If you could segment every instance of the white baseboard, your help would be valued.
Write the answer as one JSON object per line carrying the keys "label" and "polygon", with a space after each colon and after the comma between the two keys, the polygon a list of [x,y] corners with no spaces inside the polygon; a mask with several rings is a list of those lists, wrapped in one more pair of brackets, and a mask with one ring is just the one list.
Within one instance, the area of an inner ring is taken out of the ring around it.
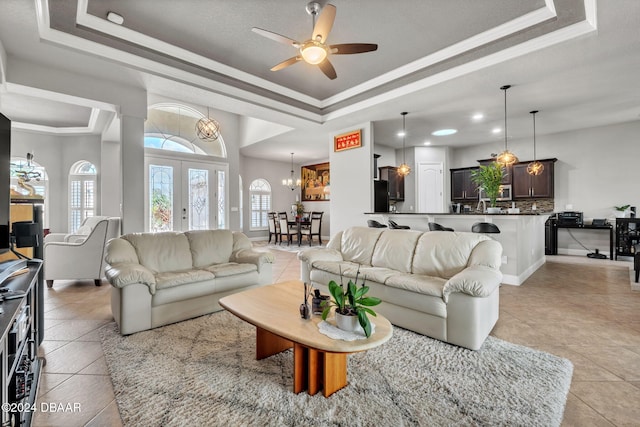
{"label": "white baseboard", "polygon": [[503,275],[502,284],[506,284],[510,285],[519,286],[523,283],[539,268],[546,262],[546,258],[543,257],[530,266],[529,268],[522,273],[518,275],[511,275],[507,274]]}

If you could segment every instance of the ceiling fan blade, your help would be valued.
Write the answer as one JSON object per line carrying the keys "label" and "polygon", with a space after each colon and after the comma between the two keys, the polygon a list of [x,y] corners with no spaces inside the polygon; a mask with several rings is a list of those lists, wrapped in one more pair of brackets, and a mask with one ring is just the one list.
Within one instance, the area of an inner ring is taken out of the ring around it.
{"label": "ceiling fan blade", "polygon": [[294,64],[302,59],[301,56],[297,56],[290,58],[278,64],[271,68],[271,71],[277,71],[287,67]]}
{"label": "ceiling fan blade", "polygon": [[349,43],[347,44],[341,44],[331,45],[330,48],[332,54],[355,54],[369,52],[377,50],[378,46],[377,44],[355,43]]}
{"label": "ceiling fan blade", "polygon": [[319,67],[326,76],[331,79],[336,79],[337,75],[335,69],[328,59],[326,59],[318,65]]}
{"label": "ceiling fan blade", "polygon": [[253,26],[252,31],[262,36],[273,40],[277,42],[292,46],[296,48],[300,47],[300,43],[295,40],[279,34],[270,31],[255,27]]}
{"label": "ceiling fan blade", "polygon": [[331,4],[327,4],[322,10],[316,23],[313,30],[312,39],[320,42],[321,43],[325,43],[328,36],[332,28],[335,19],[336,11],[336,7]]}

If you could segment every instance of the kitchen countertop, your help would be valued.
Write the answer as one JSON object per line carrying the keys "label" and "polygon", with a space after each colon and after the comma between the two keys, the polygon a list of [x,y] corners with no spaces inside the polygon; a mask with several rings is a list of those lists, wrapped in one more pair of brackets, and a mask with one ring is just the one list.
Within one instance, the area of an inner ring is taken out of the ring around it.
{"label": "kitchen countertop", "polygon": [[488,215],[495,216],[530,216],[549,215],[554,213],[552,212],[540,212],[542,211],[532,212],[508,213],[505,211],[501,213],[493,214],[491,213],[473,212],[474,211],[466,213],[441,213],[443,212],[435,213],[428,213],[406,212],[365,212],[365,214],[370,215],[394,215],[435,216],[469,216],[473,215],[480,216],[484,216]]}

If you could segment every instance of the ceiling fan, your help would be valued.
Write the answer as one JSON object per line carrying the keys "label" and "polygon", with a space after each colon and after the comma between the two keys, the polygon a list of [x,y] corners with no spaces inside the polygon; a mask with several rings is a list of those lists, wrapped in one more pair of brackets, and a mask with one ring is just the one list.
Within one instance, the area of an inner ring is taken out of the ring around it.
{"label": "ceiling fan", "polygon": [[[336,6],[327,3],[320,14],[321,7],[318,2],[311,2],[306,5],[306,10],[313,18],[313,31],[310,39],[300,42],[273,32],[259,28],[253,26],[252,31],[265,37],[293,47],[299,50],[299,54],[280,63],[271,68],[271,71],[278,71],[302,60],[313,65],[317,65],[328,78],[333,79],[337,77],[335,69],[329,60],[327,56],[338,54],[355,54],[369,52],[377,50],[377,44],[355,43],[328,45],[326,41],[334,23],[336,12]],[[315,20],[319,13],[318,21]]]}

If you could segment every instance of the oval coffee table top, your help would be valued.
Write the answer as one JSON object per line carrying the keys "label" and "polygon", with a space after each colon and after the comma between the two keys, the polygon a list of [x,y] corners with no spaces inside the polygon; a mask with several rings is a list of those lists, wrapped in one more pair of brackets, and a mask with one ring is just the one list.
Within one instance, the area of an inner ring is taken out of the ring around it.
{"label": "oval coffee table top", "polygon": [[370,321],[375,324],[375,331],[369,338],[351,341],[330,338],[320,333],[317,324],[322,321],[321,315],[314,315],[309,319],[301,318],[299,309],[304,297],[304,287],[301,281],[290,281],[255,288],[223,297],[219,302],[222,307],[247,322],[281,337],[308,347],[323,351],[341,353],[351,353],[367,350],[378,346],[389,340],[392,335],[392,326],[388,320],[379,314],[376,317],[369,315]]}

